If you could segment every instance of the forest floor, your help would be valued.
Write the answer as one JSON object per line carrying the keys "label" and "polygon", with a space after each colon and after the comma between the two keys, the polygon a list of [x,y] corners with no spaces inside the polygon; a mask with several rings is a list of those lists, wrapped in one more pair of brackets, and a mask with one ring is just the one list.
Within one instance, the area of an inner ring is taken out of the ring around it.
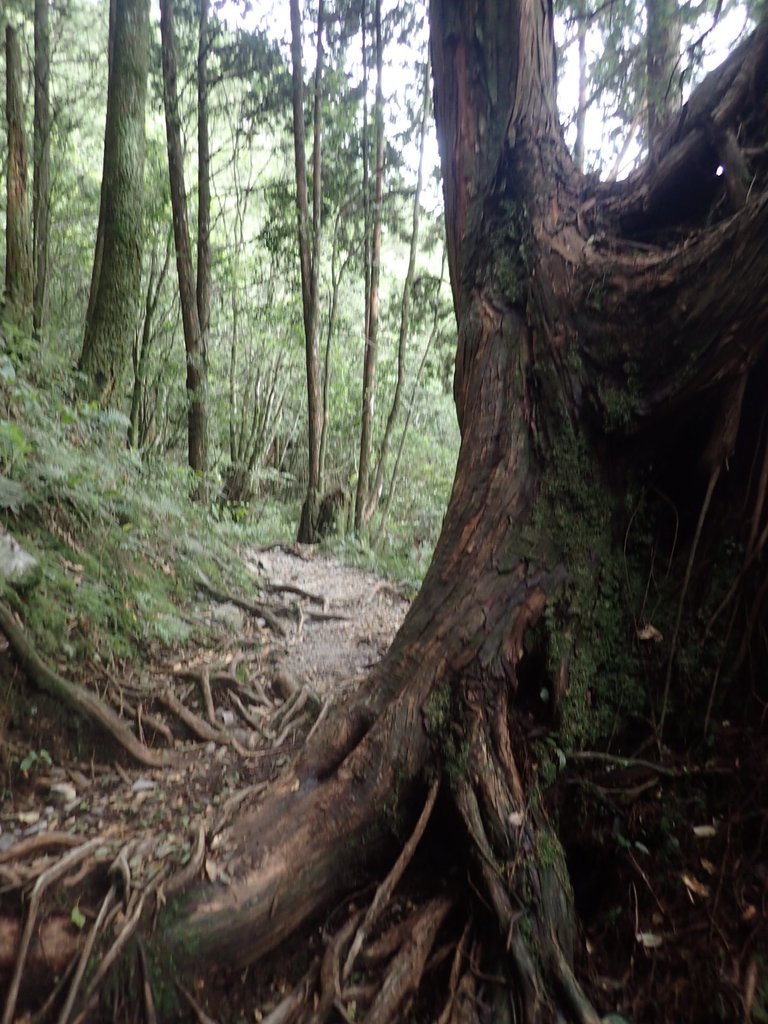
{"label": "forest floor", "polygon": [[[68,1020],[119,1019],[119,994],[106,1017],[88,1009],[104,980],[99,971],[82,976],[71,964],[89,962],[89,941],[98,942],[102,966],[123,949],[142,920],[199,876],[227,886],[230,871],[222,833],[292,758],[331,700],[344,700],[390,643],[409,606],[406,596],[392,583],[307,549],[275,547],[244,552],[254,592],[226,594],[201,588],[183,614],[208,626],[212,641],[173,657],[158,647],[142,663],[55,665],[61,676],[78,672],[80,683],[120,714],[161,763],[140,766],[98,731],[62,718],[61,704],[45,694],[24,702],[24,717],[12,715],[5,736],[0,828],[0,1007],[11,995],[17,1007],[7,1020],[26,1020],[58,978],[47,1019],[57,1019],[71,991],[76,1010]],[[697,764],[654,756],[573,755],[546,796],[565,841],[582,929],[576,966],[596,1006],[615,1021],[768,1021],[766,998],[768,895],[765,741],[756,730],[721,724],[710,755]],[[307,976],[372,893],[350,898],[302,940],[240,975],[238,984],[213,970],[180,990],[191,1020],[276,1021]],[[435,840],[390,900],[382,928],[400,929],[434,882]],[[357,1019],[376,982],[362,973],[331,1019]],[[0,660],[5,695],[28,684],[7,644]],[[442,959],[429,968],[437,979],[463,943],[460,926],[449,922]],[[460,895],[467,879],[451,867],[442,842],[442,882]],[[139,956],[127,988],[125,1007],[135,997],[144,961]],[[412,1020],[432,1020],[428,1006],[416,1006]],[[495,1020],[490,1002],[478,1019]]]}
{"label": "forest floor", "polygon": [[[162,766],[138,766],[92,729],[70,722],[62,729],[60,705],[45,693],[22,705],[27,717],[10,723],[2,744],[4,782],[0,794],[0,1007],[14,986],[14,971],[22,982],[14,1021],[38,1006],[38,996],[59,973],[68,981],[67,964],[96,928],[109,941],[126,941],[125,924],[150,895],[159,904],[198,875],[227,884],[227,858],[216,851],[216,836],[286,765],[330,700],[342,700],[386,649],[410,604],[397,585],[308,549],[272,547],[243,554],[254,581],[253,595],[198,592],[199,602],[185,611],[189,619],[205,620],[219,640],[212,646],[186,650],[183,657],[170,658],[158,650],[154,659],[139,665],[80,665],[81,683],[133,724],[134,732],[150,749],[164,752]],[[260,977],[255,987],[217,993],[209,1010],[219,1020],[260,1020],[280,998],[289,982],[281,967]],[[33,935],[25,949],[22,935],[25,895],[67,856],[83,851],[64,877],[65,902],[26,911]],[[6,679],[6,691],[27,685],[6,641],[0,652],[0,679]],[[125,876],[121,884],[125,907],[100,905],[118,864]],[[78,1001],[87,1004],[90,986],[79,985]],[[211,1003],[202,990],[188,1000]],[[87,759],[72,758],[77,749],[88,753]],[[55,666],[64,676],[73,666]]]}

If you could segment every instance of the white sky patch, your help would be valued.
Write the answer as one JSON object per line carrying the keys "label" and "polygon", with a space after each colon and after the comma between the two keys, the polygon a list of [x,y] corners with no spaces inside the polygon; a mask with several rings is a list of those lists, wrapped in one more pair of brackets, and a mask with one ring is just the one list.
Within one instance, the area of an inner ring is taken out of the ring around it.
{"label": "white sky patch", "polygon": [[[631,126],[609,112],[604,104],[592,103],[587,109],[585,129],[585,169],[620,179],[628,175],[644,155],[637,138],[640,121]],[[693,87],[722,62],[737,42],[751,27],[746,7],[737,3],[721,15],[714,27],[710,13],[704,16],[694,25],[684,29],[682,40],[684,51],[680,64],[681,70],[687,66],[689,48],[698,43],[702,51],[701,65],[692,81],[690,75],[684,75],[683,100],[687,100]],[[572,149],[576,136],[575,112],[578,101],[578,84],[579,80],[578,49],[574,29],[561,18],[555,18],[555,37],[559,47],[569,42],[568,50],[561,52],[559,67],[558,101],[561,120],[565,128],[566,141]],[[592,26],[587,33],[586,44],[588,66],[600,53],[601,42],[600,31]],[[643,36],[645,30],[643,22],[627,33]]]}
{"label": "white sky patch", "polygon": [[[641,120],[630,126],[610,111],[611,97],[606,97],[603,103],[592,102],[587,109],[585,132],[585,169],[621,179],[629,174],[644,154],[638,139]],[[698,41],[703,52],[702,65],[693,81],[685,75],[682,99],[687,99],[692,87],[721,62],[750,25],[745,6],[737,3],[722,14],[714,28],[709,14],[683,32],[683,46],[687,48]],[[398,135],[406,129],[403,105],[405,91],[416,88],[417,61],[424,57],[423,39],[389,44],[385,52],[385,93],[390,127]],[[290,12],[287,0],[264,0],[254,3],[240,3],[235,0],[226,0],[218,9],[218,14],[231,28],[240,27],[248,31],[262,31],[281,44],[287,54],[290,43]],[[575,112],[578,101],[578,48],[573,27],[558,17],[555,22],[555,36],[559,46],[570,40],[569,49],[560,52],[558,102],[567,142],[573,148],[576,135]],[[439,166],[439,155],[434,122],[431,118],[425,149],[425,177],[423,203],[427,210],[439,214],[442,208],[442,194],[434,172]],[[304,17],[304,73],[309,74],[314,62],[314,17]],[[586,42],[588,63],[592,63],[600,53],[601,37],[598,27],[590,27]],[[407,175],[409,168],[415,182],[418,153],[416,142],[407,142],[403,149]],[[359,54],[353,45],[349,52],[349,71],[353,79],[361,76]],[[372,112],[375,72],[369,72],[369,108]],[[643,35],[644,25],[640,23],[626,31],[631,36]],[[684,52],[681,67],[688,61]]]}
{"label": "white sky patch", "polygon": [[[421,89],[421,75],[418,64],[426,57],[427,37],[391,42],[384,49],[385,132],[398,136],[406,132],[405,97],[409,93],[415,106],[414,94]],[[290,8],[287,0],[265,0],[261,2],[244,4],[235,0],[225,0],[218,9],[218,15],[231,29],[240,28],[248,32],[264,32],[282,47],[286,60],[290,60]],[[427,212],[442,215],[442,192],[437,171],[439,167],[439,155],[434,118],[430,116],[425,144],[422,204]],[[313,72],[316,53],[316,22],[313,4],[312,16],[303,16],[303,55],[305,79]],[[401,145],[404,163],[404,174],[410,185],[415,185],[418,162],[418,143],[416,132],[412,139]],[[360,83],[362,76],[360,49],[361,40],[352,41],[347,53],[347,69],[353,86]],[[375,95],[375,68],[369,68],[369,117],[372,121]],[[368,36],[368,46],[373,43],[372,28]],[[302,13],[307,9],[305,2],[301,7]]]}

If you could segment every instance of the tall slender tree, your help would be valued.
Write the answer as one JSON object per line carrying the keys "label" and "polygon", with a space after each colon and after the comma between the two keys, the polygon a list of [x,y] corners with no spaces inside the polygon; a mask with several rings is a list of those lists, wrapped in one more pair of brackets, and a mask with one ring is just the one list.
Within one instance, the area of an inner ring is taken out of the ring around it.
{"label": "tall slender tree", "polygon": [[410,326],[412,292],[414,283],[419,240],[425,149],[430,101],[430,82],[431,74],[430,63],[427,58],[424,66],[421,109],[418,128],[419,150],[417,177],[413,200],[408,264],[402,290],[397,352],[397,373],[394,393],[376,458],[373,483],[369,490],[363,513],[363,523],[369,524],[376,511],[383,485],[389,451],[401,407],[406,377],[406,357]]}
{"label": "tall slender tree", "polygon": [[35,0],[34,15],[34,128],[33,151],[33,241],[35,268],[35,278],[33,302],[33,328],[37,335],[41,331],[46,313],[50,207],[50,137],[51,129],[50,106],[50,41],[48,0]]}
{"label": "tall slender tree", "polygon": [[[104,237],[106,214],[106,190],[107,186],[106,163],[107,152],[105,146],[102,167],[102,173],[100,190],[99,211],[91,274],[91,278],[88,303],[85,320],[85,333],[88,334],[93,317],[103,257]],[[108,94],[112,74],[117,0],[110,0],[108,17],[107,56],[107,90]]]}
{"label": "tall slender tree", "polygon": [[[201,242],[198,238],[198,257],[203,256],[202,271],[199,263],[197,282],[193,267],[184,179],[183,155],[177,81],[178,76],[174,22],[174,0],[162,0],[160,5],[165,118],[177,272],[186,356],[186,373],[188,437],[188,461],[198,478],[196,497],[207,500],[207,354],[198,301],[207,317],[209,302],[209,287],[208,212],[204,209],[199,215],[205,238]],[[200,16],[199,43],[204,50],[198,53],[198,89],[206,94],[205,61],[200,71],[200,58],[207,56],[207,5],[203,3]],[[208,142],[205,130],[201,163],[208,174]],[[204,205],[209,209],[210,197],[206,180],[203,196]],[[207,127],[207,117],[204,106],[202,125]]]}
{"label": "tall slender tree", "polygon": [[645,0],[646,20],[647,110],[648,123],[647,140],[651,159],[655,159],[662,131],[670,116],[679,109],[681,101],[680,47],[681,39],[681,14],[676,0]]}
{"label": "tall slender tree", "polygon": [[316,535],[322,488],[320,455],[323,411],[319,348],[320,314],[319,277],[320,269],[322,216],[322,107],[324,0],[318,0],[316,65],[314,74],[312,172],[312,206],[310,222],[304,115],[304,82],[301,11],[298,0],[290,0],[292,73],[292,104],[298,233],[306,362],[308,430],[308,474],[307,491],[301,512],[298,536],[299,542],[313,542]]}
{"label": "tall slender tree", "polygon": [[149,56],[149,0],[122,0],[115,9],[112,69],[109,75],[105,137],[103,194],[104,198],[103,244],[91,315],[87,321],[79,366],[87,379],[90,393],[104,405],[111,401],[130,360],[134,336],[139,324],[142,262],[145,131],[145,113]]}
{"label": "tall slender tree", "polygon": [[[360,445],[354,519],[355,530],[359,532],[371,517],[366,514],[370,493],[370,480],[378,347],[379,299],[384,169],[383,41],[382,33],[381,0],[374,0],[374,37],[376,72],[376,88],[374,110],[375,140],[374,173],[374,187],[370,247],[370,271],[367,277],[367,292],[365,298],[365,325],[362,391]],[[367,146],[367,139],[363,137],[363,147]]]}
{"label": "tall slender tree", "polygon": [[211,208],[209,119],[208,115],[209,97],[208,65],[209,49],[209,0],[199,0],[198,29],[197,81],[198,153],[197,255],[196,280],[196,301],[201,334],[201,343],[206,367],[210,324],[211,280],[212,269],[211,262],[210,225]]}

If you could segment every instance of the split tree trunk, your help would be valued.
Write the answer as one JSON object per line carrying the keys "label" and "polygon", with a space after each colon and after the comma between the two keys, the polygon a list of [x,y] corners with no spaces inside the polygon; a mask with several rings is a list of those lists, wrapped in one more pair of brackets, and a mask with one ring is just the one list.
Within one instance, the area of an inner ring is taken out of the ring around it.
{"label": "split tree trunk", "polygon": [[[526,722],[526,690],[548,687],[566,730],[576,715],[589,717],[587,691],[613,670],[588,645],[604,624],[600,608],[613,593],[615,644],[626,643],[633,623],[621,619],[624,482],[618,460],[650,430],[684,423],[690,443],[678,453],[677,473],[695,448],[708,472],[721,471],[739,443],[733,466],[753,460],[767,378],[768,298],[763,283],[768,266],[768,176],[765,167],[748,203],[676,245],[665,241],[695,187],[702,221],[730,195],[715,174],[718,158],[701,118],[722,133],[749,124],[751,105],[768,83],[768,31],[759,30],[693,98],[659,148],[657,165],[614,187],[589,185],[576,173],[561,143],[554,101],[554,46],[548,5],[433,0],[431,18],[437,120],[443,165],[449,261],[459,330],[455,391],[462,442],[453,491],[432,566],[391,648],[352,701],[329,712],[291,769],[227,835],[229,887],[203,885],[179,908],[164,934],[177,964],[211,961],[237,966],[258,958],[349,891],[363,870],[377,869],[391,842],[391,813],[409,814],[428,777],[441,777],[464,842],[453,836],[455,856],[468,859],[476,890],[499,924],[495,963],[513,978],[518,1019],[597,1021],[571,973],[575,915],[561,848],[540,804]],[[759,123],[749,151],[762,152]]]}

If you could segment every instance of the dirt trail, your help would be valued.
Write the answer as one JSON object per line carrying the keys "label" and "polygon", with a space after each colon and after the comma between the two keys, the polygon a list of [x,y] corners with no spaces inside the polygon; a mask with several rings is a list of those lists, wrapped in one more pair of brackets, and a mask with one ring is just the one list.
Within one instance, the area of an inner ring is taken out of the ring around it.
{"label": "dirt trail", "polygon": [[282,600],[295,606],[295,623],[287,625],[287,636],[284,641],[273,641],[274,667],[285,672],[300,685],[306,683],[323,699],[354,682],[386,650],[405,616],[409,602],[396,588],[372,573],[342,565],[336,559],[315,553],[311,548],[275,549],[253,552],[247,563],[256,575],[267,580],[274,589],[284,585],[298,588],[319,599],[314,601],[290,592],[279,594]]}

